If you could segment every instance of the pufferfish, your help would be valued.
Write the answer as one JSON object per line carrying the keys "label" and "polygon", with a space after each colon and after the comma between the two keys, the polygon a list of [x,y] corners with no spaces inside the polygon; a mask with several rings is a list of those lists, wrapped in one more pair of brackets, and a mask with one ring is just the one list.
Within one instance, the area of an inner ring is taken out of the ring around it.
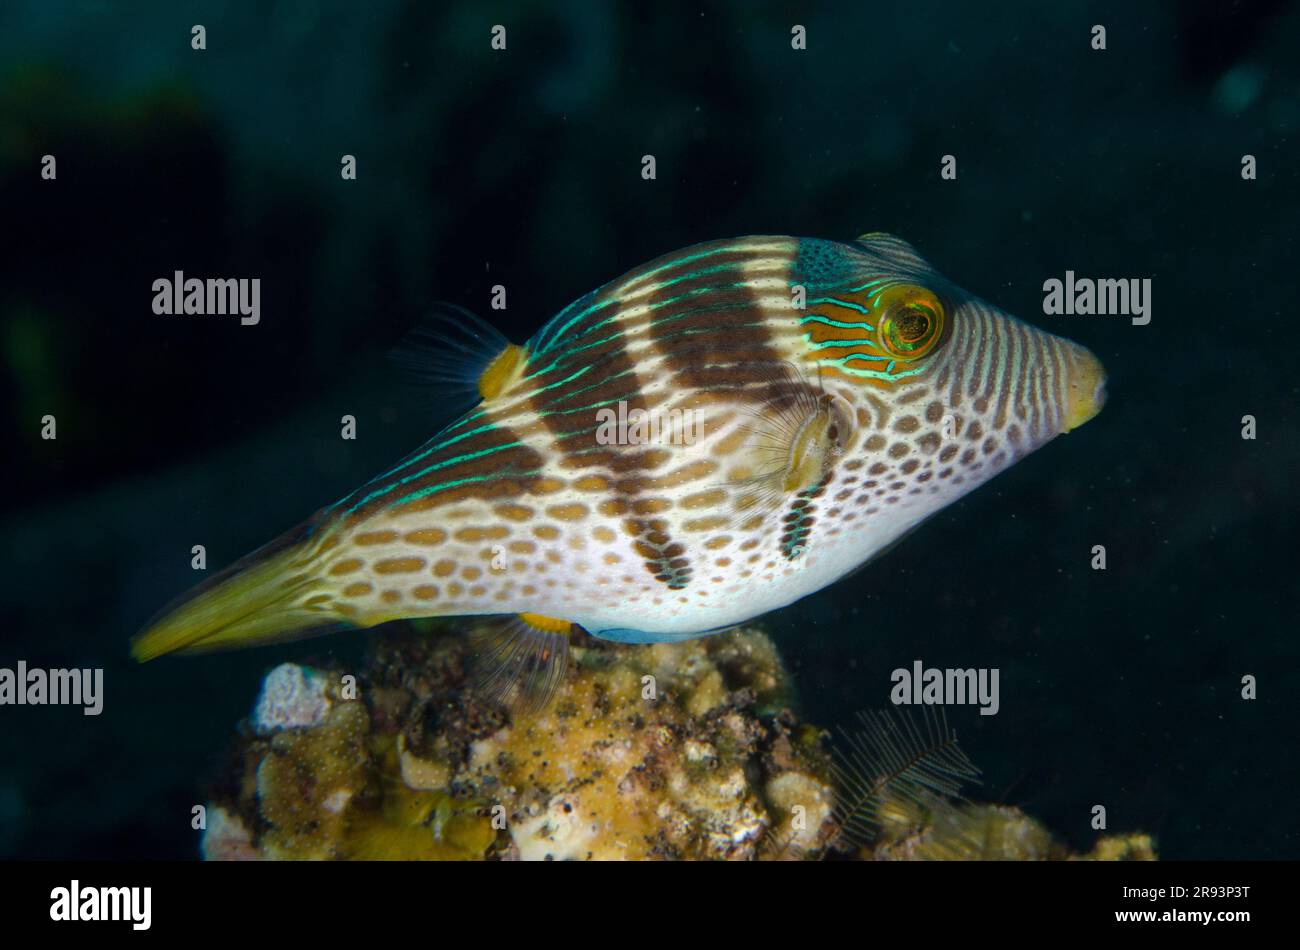
{"label": "pufferfish", "polygon": [[371,627],[394,619],[478,615],[508,617],[484,643],[484,678],[499,696],[542,703],[562,680],[572,627],[625,644],[676,641],[717,633],[805,597],[848,575],[923,521],[1057,436],[1091,420],[1105,402],[1105,373],[1086,348],[1021,322],[944,279],[903,239],[875,232],[850,243],[781,236],[753,236],[696,245],[646,263],[568,305],[523,346],[489,333],[475,368],[478,403],[398,464],[199,587],[137,637],[132,650],[137,659],[292,639],[325,626]]}

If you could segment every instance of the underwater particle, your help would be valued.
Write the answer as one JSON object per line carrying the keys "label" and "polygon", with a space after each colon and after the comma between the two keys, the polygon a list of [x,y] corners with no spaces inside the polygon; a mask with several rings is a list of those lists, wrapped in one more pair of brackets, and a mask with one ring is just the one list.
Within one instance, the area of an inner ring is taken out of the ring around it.
{"label": "underwater particle", "polygon": [[266,677],[253,714],[253,728],[260,735],[268,735],[284,729],[308,728],[320,725],[328,714],[331,704],[326,680],[320,672],[291,663],[285,663],[275,668]]}

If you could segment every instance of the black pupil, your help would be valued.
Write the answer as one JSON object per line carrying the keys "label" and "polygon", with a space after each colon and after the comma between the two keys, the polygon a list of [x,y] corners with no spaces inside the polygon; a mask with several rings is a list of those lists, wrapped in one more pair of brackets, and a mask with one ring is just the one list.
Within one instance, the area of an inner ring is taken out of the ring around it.
{"label": "black pupil", "polygon": [[907,343],[914,343],[926,336],[930,327],[930,319],[928,315],[918,310],[908,309],[897,317],[896,322],[897,331],[901,340]]}

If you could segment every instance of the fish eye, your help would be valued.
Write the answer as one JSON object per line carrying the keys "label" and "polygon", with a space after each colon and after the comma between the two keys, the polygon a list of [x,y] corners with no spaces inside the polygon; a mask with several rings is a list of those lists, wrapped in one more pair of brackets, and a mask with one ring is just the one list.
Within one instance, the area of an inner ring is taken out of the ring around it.
{"label": "fish eye", "polygon": [[897,285],[884,290],[874,308],[882,314],[879,321],[878,336],[882,348],[892,356],[901,360],[916,360],[930,353],[941,338],[944,324],[944,309],[937,296],[925,288],[914,285]]}

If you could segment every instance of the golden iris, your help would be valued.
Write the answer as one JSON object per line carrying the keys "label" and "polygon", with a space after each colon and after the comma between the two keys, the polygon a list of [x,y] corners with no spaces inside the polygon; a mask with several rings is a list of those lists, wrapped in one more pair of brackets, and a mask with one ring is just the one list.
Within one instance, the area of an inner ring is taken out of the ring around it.
{"label": "golden iris", "polygon": [[937,296],[925,288],[915,285],[906,284],[892,286],[881,293],[873,309],[881,314],[877,332],[881,347],[893,357],[902,360],[916,360],[930,353],[941,339],[944,323],[944,309]]}

